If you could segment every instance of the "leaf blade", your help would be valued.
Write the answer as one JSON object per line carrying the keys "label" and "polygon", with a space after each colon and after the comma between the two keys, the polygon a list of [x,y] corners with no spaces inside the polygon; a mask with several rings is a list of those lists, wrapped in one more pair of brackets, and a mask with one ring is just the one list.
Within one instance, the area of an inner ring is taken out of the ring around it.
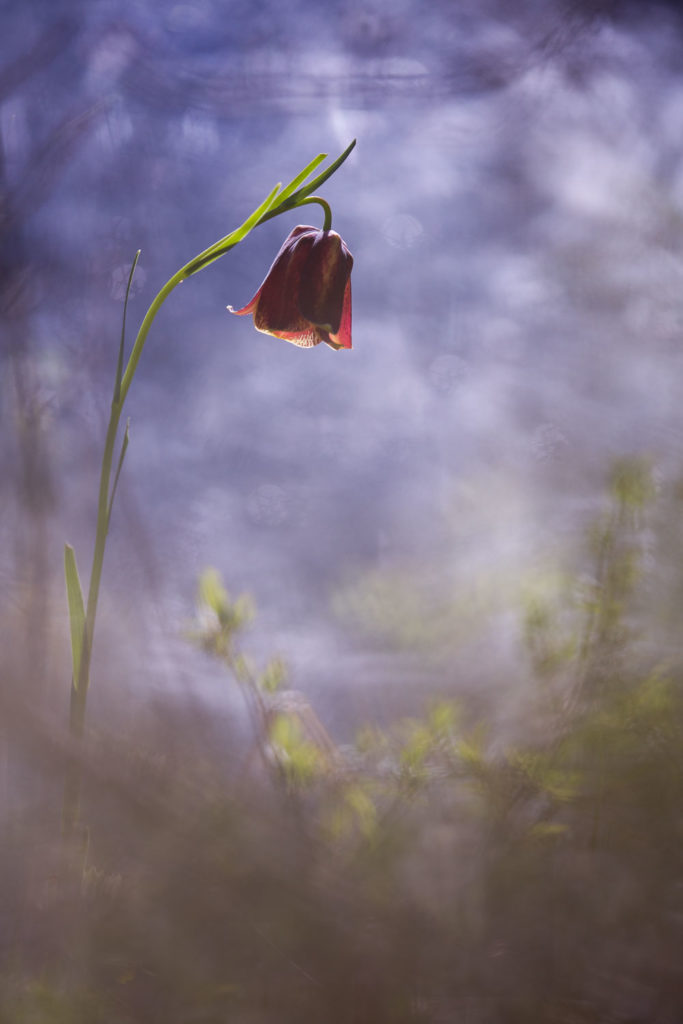
{"label": "leaf blade", "polygon": [[85,612],[83,598],[74,549],[69,544],[65,544],[64,557],[64,565],[70,624],[72,659],[74,690],[78,687],[84,640],[85,620]]}
{"label": "leaf blade", "polygon": [[185,278],[190,277],[215,261],[245,238],[269,210],[278,195],[281,184],[277,184],[266,198],[241,225],[206,250],[189,263],[185,269]]}
{"label": "leaf blade", "polygon": [[355,147],[358,140],[354,139],[342,154],[319,175],[306,185],[291,194],[283,201],[278,203],[272,210],[268,210],[261,218],[261,223],[285,211],[296,208],[299,202],[313,194],[344,162]]}
{"label": "leaf blade", "polygon": [[279,204],[284,201],[297,190],[321,162],[322,163],[326,158],[328,154],[322,153],[316,156],[279,194],[277,198]]}
{"label": "leaf blade", "polygon": [[119,403],[121,394],[121,383],[123,375],[124,350],[125,340],[126,317],[130,291],[133,278],[139,258],[141,254],[141,250],[137,250],[131,266],[125,293],[120,344],[115,380],[114,395],[114,403]]}
{"label": "leaf blade", "polygon": [[129,442],[130,418],[127,421],[121,448],[109,501],[107,513],[107,531],[109,528],[113,505],[116,492],[125,456]]}

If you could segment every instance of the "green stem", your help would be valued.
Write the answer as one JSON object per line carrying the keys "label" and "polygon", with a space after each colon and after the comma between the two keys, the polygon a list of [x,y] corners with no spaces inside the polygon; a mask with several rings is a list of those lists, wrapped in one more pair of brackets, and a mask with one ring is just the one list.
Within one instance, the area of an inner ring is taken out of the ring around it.
{"label": "green stem", "polygon": [[332,220],[332,213],[330,205],[323,199],[317,196],[309,196],[309,197],[302,199],[297,202],[296,207],[304,206],[305,204],[314,203],[319,205],[323,208],[325,216],[322,230],[326,232],[331,230]]}
{"label": "green stem", "polygon": [[[109,520],[109,491],[115,441],[121,413],[121,402],[112,401],[101,469],[98,502],[96,534],[83,634],[83,643],[78,678],[72,680],[70,707],[70,731],[73,738],[80,741],[83,734],[96,616]],[[72,838],[78,821],[82,775],[82,766],[76,757],[69,766],[65,786],[62,817],[63,833],[68,838]]]}
{"label": "green stem", "polygon": [[185,268],[191,265],[189,263],[169,279],[153,300],[144,318],[137,335],[121,384],[120,408],[124,403],[143,350],[146,339],[155,317],[163,303],[170,294],[187,276]]}
{"label": "green stem", "polygon": [[[157,313],[168,296],[188,275],[188,270],[194,263],[194,259],[171,277],[153,300],[141,324],[124,374],[118,385],[119,372],[112,402],[101,466],[98,500],[96,533],[84,625],[82,651],[78,678],[72,680],[70,708],[70,731],[73,738],[80,741],[83,735],[98,601],[113,495],[110,496],[111,478],[116,437],[124,403],[142,353],[150,329]],[[73,838],[78,821],[83,772],[79,758],[75,757],[69,767],[65,784],[62,817],[63,833],[68,838]]]}

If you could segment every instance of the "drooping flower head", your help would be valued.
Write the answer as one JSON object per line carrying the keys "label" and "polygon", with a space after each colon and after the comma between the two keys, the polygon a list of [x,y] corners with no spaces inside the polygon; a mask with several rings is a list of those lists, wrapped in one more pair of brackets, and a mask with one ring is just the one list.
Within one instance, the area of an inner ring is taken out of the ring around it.
{"label": "drooping flower head", "polygon": [[334,349],[351,349],[351,289],[350,276],[354,260],[340,236],[334,231],[299,225],[293,229],[279,251],[259,290],[245,307],[237,310],[228,305],[228,310],[237,315],[253,314],[255,328],[260,332],[269,334],[305,348],[324,342]]}

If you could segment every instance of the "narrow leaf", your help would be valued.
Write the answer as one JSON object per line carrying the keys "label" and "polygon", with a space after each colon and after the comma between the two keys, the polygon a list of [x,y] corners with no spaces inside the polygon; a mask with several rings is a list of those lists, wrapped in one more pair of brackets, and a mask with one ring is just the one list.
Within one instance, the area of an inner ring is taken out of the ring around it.
{"label": "narrow leaf", "polygon": [[287,210],[295,208],[300,201],[314,193],[343,163],[356,145],[355,138],[344,152],[324,171],[305,186],[294,192],[286,199],[275,206],[261,217],[261,223]]}
{"label": "narrow leaf", "polygon": [[317,156],[282,190],[277,197],[279,205],[297,190],[316,167],[326,159],[327,154],[322,153]]}
{"label": "narrow leaf", "polygon": [[278,195],[282,183],[278,183],[265,200],[240,227],[231,233],[230,240],[234,239],[231,244],[236,244],[244,238],[257,224],[265,212],[267,212],[273,204],[275,199]]}
{"label": "narrow leaf", "polygon": [[114,479],[109,502],[107,514],[107,529],[108,531],[114,499],[124,459],[127,449],[129,441],[129,436],[130,418],[127,421]]}
{"label": "narrow leaf", "polygon": [[118,404],[120,400],[121,390],[121,384],[123,373],[123,368],[126,318],[129,295],[135,270],[142,250],[138,250],[135,255],[130,271],[125,294],[120,343],[114,390],[114,403]]}
{"label": "narrow leaf", "polygon": [[74,549],[66,543],[64,555],[65,576],[70,623],[73,673],[73,682],[74,688],[78,687],[81,660],[84,638],[85,615],[83,598]]}
{"label": "narrow leaf", "polygon": [[300,191],[302,195],[309,195],[316,191],[318,187],[328,180],[345,161],[355,147],[357,141],[355,138],[339,157],[324,171]]}
{"label": "narrow leaf", "polygon": [[280,187],[279,182],[261,204],[242,225],[207,249],[189,263],[185,269],[185,277],[191,276],[215,261],[245,238],[248,233],[254,228],[265,213],[269,210],[278,194]]}

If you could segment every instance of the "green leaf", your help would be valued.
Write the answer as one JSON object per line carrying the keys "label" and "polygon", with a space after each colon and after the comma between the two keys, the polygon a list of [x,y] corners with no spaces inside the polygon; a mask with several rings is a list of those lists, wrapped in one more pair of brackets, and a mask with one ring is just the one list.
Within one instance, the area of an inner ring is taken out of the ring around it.
{"label": "green leaf", "polygon": [[459,757],[464,761],[466,765],[473,769],[480,769],[485,767],[485,753],[484,746],[485,738],[483,726],[479,725],[466,737],[459,739],[456,745],[456,751]]}
{"label": "green leaf", "polygon": [[289,715],[282,713],[276,716],[272,722],[269,732],[269,738],[271,743],[276,746],[281,748],[285,753],[289,754],[297,744],[301,742],[301,731],[296,721]]}
{"label": "green leaf", "polygon": [[283,202],[278,202],[271,211],[262,216],[261,223],[287,210],[295,208],[301,200],[313,194],[343,163],[356,145],[355,138],[344,152],[323,172],[302,188],[292,194]]}
{"label": "green leaf", "polygon": [[411,723],[411,730],[408,740],[400,752],[400,760],[402,767],[410,773],[419,774],[424,769],[426,760],[433,748],[432,736],[427,728],[420,722]]}
{"label": "green leaf", "polygon": [[347,804],[356,818],[360,830],[366,839],[371,838],[377,825],[377,813],[375,805],[369,794],[359,785],[351,785],[346,790],[344,796]]}
{"label": "green leaf", "polygon": [[126,319],[128,301],[134,273],[142,250],[138,250],[135,255],[130,271],[125,294],[120,343],[115,382],[114,393],[114,403],[119,404],[121,393],[121,383],[123,375],[123,369]]}
{"label": "green leaf", "polygon": [[262,690],[268,693],[272,694],[278,691],[287,679],[287,671],[285,663],[279,658],[274,658],[269,663],[259,680],[259,684]]}
{"label": "green leaf", "polygon": [[278,206],[293,194],[319,164],[323,162],[327,157],[327,153],[321,153],[312,160],[282,191],[277,197]]}
{"label": "green leaf", "polygon": [[219,258],[245,238],[269,210],[277,196],[281,186],[279,182],[257,209],[245,220],[243,224],[199,255],[184,268],[184,274],[186,278],[198,272]]}
{"label": "green leaf", "polygon": [[111,492],[107,514],[107,528],[108,530],[115,495],[117,488],[122,467],[129,441],[129,433],[130,419],[128,419],[125,430],[120,453],[116,471]]}
{"label": "green leaf", "polygon": [[74,688],[78,687],[81,659],[84,639],[85,617],[84,604],[74,549],[66,543],[64,555],[65,574],[70,623],[73,673],[73,682]]}
{"label": "green leaf", "polygon": [[357,144],[355,138],[346,149],[329,167],[297,193],[290,198],[298,198],[310,195],[321,185],[328,180],[345,161]]}
{"label": "green leaf", "polygon": [[283,713],[276,716],[269,730],[269,741],[279,764],[290,784],[304,784],[313,780],[324,767],[323,759],[320,751],[315,745],[304,738],[299,722],[288,714]]}
{"label": "green leaf", "polygon": [[458,709],[454,702],[441,701],[431,706],[428,716],[428,724],[431,731],[440,739],[450,738],[457,724],[458,718]]}
{"label": "green leaf", "polygon": [[230,666],[238,682],[242,684],[247,684],[251,682],[254,672],[250,659],[243,654],[239,653],[233,656]]}
{"label": "green leaf", "polygon": [[214,611],[219,618],[224,615],[226,610],[231,605],[227,591],[223,585],[219,572],[214,568],[207,568],[202,572],[199,582],[199,601]]}
{"label": "green leaf", "polygon": [[617,459],[611,472],[610,487],[613,496],[626,507],[634,509],[641,509],[654,498],[656,490],[651,466],[646,458],[634,456]]}
{"label": "green leaf", "polygon": [[282,183],[278,183],[264,201],[240,227],[236,229],[228,236],[231,246],[236,244],[244,238],[257,224],[265,213],[270,209],[278,195]]}

